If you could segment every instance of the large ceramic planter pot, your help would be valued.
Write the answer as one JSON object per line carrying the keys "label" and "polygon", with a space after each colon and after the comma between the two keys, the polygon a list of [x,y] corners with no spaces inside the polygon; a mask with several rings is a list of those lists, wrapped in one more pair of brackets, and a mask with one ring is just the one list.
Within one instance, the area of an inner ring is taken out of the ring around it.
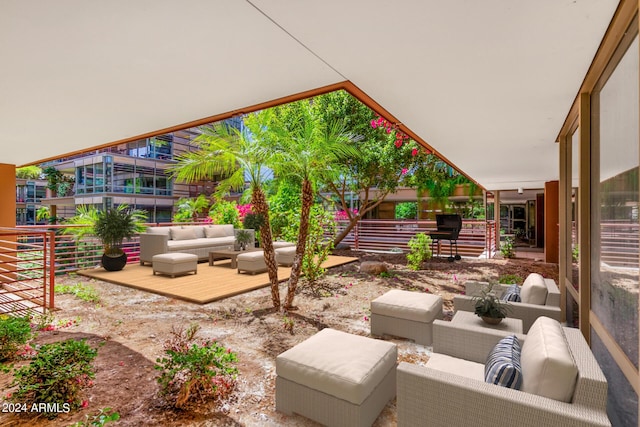
{"label": "large ceramic planter pot", "polygon": [[127,262],[127,253],[123,253],[118,256],[110,256],[103,253],[102,260],[102,265],[105,270],[110,271],[118,271],[122,270],[125,266]]}
{"label": "large ceramic planter pot", "polygon": [[497,318],[485,316],[483,316],[481,317],[484,322],[491,325],[498,325],[502,320],[502,318]]}

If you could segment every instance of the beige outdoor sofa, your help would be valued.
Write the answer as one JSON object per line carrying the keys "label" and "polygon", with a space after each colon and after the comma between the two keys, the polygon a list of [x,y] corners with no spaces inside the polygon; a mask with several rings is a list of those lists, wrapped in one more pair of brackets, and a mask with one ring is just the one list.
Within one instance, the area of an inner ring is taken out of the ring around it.
{"label": "beige outdoor sofa", "polygon": [[[532,273],[524,280],[520,293],[523,302],[509,302],[507,317],[521,319],[523,322],[523,332],[527,333],[529,329],[538,317],[545,316],[560,321],[561,317],[560,302],[560,292],[554,280],[545,278],[536,273]],[[489,283],[469,281],[465,283],[466,295],[454,295],[454,311],[474,311],[474,301],[473,297],[481,295],[481,290]],[[493,286],[492,290],[499,298],[512,285],[497,284]]]}
{"label": "beige outdoor sofa", "polygon": [[397,404],[398,426],[465,426],[484,427],[507,426],[559,426],[566,427],[611,426],[606,413],[607,381],[579,330],[561,327],[555,320],[543,317],[530,330],[530,334],[517,336],[521,344],[522,388],[518,390],[485,382],[483,369],[489,353],[504,336],[501,332],[477,326],[462,330],[449,322],[434,320],[434,352],[426,365],[422,366],[401,362],[397,370]]}
{"label": "beige outdoor sofa", "polygon": [[[148,227],[146,232],[140,234],[140,264],[152,263],[153,255],[169,253],[190,253],[198,256],[198,260],[208,260],[209,251],[234,249],[236,242],[235,235],[238,231],[230,224],[217,225],[212,223],[205,225],[197,225]],[[249,245],[256,245],[253,240]],[[253,235],[253,230],[248,230]]]}

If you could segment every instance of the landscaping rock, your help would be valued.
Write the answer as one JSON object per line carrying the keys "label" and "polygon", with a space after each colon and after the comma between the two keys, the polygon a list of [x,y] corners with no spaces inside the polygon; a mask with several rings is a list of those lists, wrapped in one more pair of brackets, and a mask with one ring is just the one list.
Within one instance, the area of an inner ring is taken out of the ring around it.
{"label": "landscaping rock", "polygon": [[388,268],[384,262],[372,261],[365,261],[361,263],[360,272],[365,273],[376,275],[380,275],[382,273],[388,273]]}
{"label": "landscaping rock", "polygon": [[349,244],[345,243],[338,243],[335,247],[336,250],[350,250],[351,248]]}

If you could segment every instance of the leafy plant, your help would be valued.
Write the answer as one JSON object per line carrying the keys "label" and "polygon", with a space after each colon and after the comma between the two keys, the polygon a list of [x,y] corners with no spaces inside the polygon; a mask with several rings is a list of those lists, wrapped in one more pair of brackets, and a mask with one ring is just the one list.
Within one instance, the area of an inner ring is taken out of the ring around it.
{"label": "leafy plant", "polygon": [[[92,384],[92,380],[95,376],[92,362],[97,355],[97,351],[89,346],[84,339],[79,341],[71,339],[60,342],[42,345],[31,363],[16,370],[12,386],[18,385],[17,390],[12,394],[10,399],[14,402],[25,404],[29,407],[36,403],[50,403],[54,404],[67,403],[74,409],[81,406],[80,393],[83,388]],[[53,418],[58,414],[55,412],[45,412],[46,416]]]}
{"label": "leafy plant", "polygon": [[79,421],[69,426],[70,427],[101,427],[110,422],[114,421],[118,421],[120,417],[119,413],[112,410],[112,409],[108,407],[98,410],[100,411],[92,415],[86,415],[84,421]]}
{"label": "leafy plant", "polygon": [[55,285],[54,289],[56,293],[61,294],[71,294],[80,299],[86,302],[96,303],[100,302],[100,297],[96,290],[91,285],[82,283],[78,283],[73,285]]}
{"label": "leafy plant", "polygon": [[146,215],[143,211],[131,209],[126,205],[120,205],[114,208],[98,212],[94,227],[94,234],[101,240],[104,245],[106,255],[117,256],[123,253],[122,248],[122,243],[125,238],[130,239],[136,233],[144,231],[143,223],[146,221]]}
{"label": "leafy plant", "polygon": [[504,258],[513,258],[515,257],[514,240],[511,236],[507,236],[503,242],[501,242],[500,247],[500,251]]}
{"label": "leafy plant", "polygon": [[244,250],[244,248],[252,242],[253,238],[253,237],[252,233],[248,230],[241,229],[236,231],[235,238],[241,249]]}
{"label": "leafy plant", "polygon": [[0,318],[0,362],[12,359],[20,348],[26,344],[32,337],[32,332],[30,324],[30,319],[28,316],[22,317],[15,317],[6,315],[2,315]]}
{"label": "leafy plant", "polygon": [[503,284],[522,284],[524,280],[522,277],[516,274],[504,274],[506,275],[501,275],[498,280],[498,283]]}
{"label": "leafy plant", "polygon": [[41,177],[43,173],[42,169],[40,167],[33,165],[27,166],[16,169],[16,178],[25,179],[37,179]]}
{"label": "leafy plant", "polygon": [[395,219],[417,219],[417,202],[403,202],[399,203],[395,206]]}
{"label": "leafy plant", "polygon": [[508,310],[508,304],[500,300],[493,291],[493,285],[490,284],[482,289],[480,296],[473,297],[474,303],[474,313],[480,317],[499,318],[505,318]]}
{"label": "leafy plant", "polygon": [[408,245],[410,249],[410,253],[407,254],[408,267],[413,270],[419,270],[420,267],[423,261],[430,259],[432,256],[431,246],[432,240],[426,233],[418,233],[409,240]]}
{"label": "leafy plant", "polygon": [[239,228],[241,224],[240,219],[239,211],[236,207],[236,203],[224,200],[220,200],[213,205],[209,211],[209,216],[214,224],[233,224],[235,228]]}
{"label": "leafy plant", "polygon": [[215,341],[195,342],[199,326],[194,324],[186,330],[181,328],[172,330],[172,337],[167,340],[164,346],[165,356],[156,360],[155,369],[163,371],[158,379],[161,389],[161,394],[168,397],[176,408],[183,408],[197,400],[204,401],[208,399],[220,400],[228,396],[235,387],[237,369],[234,365],[237,361],[237,355]]}
{"label": "leafy plant", "polygon": [[572,261],[577,263],[579,260],[579,247],[578,245],[574,245],[572,248]]}

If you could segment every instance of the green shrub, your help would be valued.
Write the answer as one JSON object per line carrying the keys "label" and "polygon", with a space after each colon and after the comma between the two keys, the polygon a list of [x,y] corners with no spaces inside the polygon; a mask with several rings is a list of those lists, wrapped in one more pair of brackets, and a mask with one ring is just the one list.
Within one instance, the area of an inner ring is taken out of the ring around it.
{"label": "green shrub", "polygon": [[395,219],[417,219],[417,202],[402,202],[395,205]]}
{"label": "green shrub", "polygon": [[432,256],[431,245],[432,241],[430,237],[424,233],[419,233],[412,237],[408,243],[411,252],[407,254],[408,267],[412,270],[419,270],[422,262],[431,258]]}
{"label": "green shrub", "polygon": [[155,368],[163,372],[158,379],[161,389],[161,394],[169,398],[170,402],[177,408],[183,408],[197,400],[204,401],[208,399],[219,400],[228,396],[235,387],[237,368],[233,365],[237,360],[237,355],[215,341],[196,342],[196,336],[199,329],[198,325],[193,325],[185,331],[183,328],[172,330],[172,337],[167,340],[164,345],[165,357],[157,358]]}
{"label": "green shrub", "polygon": [[574,245],[572,248],[572,260],[575,264],[576,263],[579,261],[579,247],[578,245]]}
{"label": "green shrub", "polygon": [[523,283],[524,279],[520,276],[516,274],[507,274],[499,277],[498,282],[498,283],[503,284],[517,284],[521,285]]}
{"label": "green shrub", "polygon": [[224,200],[216,202],[209,211],[209,216],[212,220],[214,224],[233,224],[235,228],[240,228],[240,224],[239,213],[236,207],[236,203]]}
{"label": "green shrub", "polygon": [[500,247],[500,251],[504,258],[514,258],[515,256],[514,241],[513,237],[507,236],[503,242],[501,242]]}
{"label": "green shrub", "polygon": [[100,302],[100,297],[96,290],[91,285],[82,283],[78,283],[74,285],[55,285],[54,289],[56,293],[61,294],[71,294],[80,299],[86,302],[96,303]]}
{"label": "green shrub", "polygon": [[[40,404],[45,403],[62,405],[67,403],[71,409],[75,409],[81,406],[80,393],[83,388],[91,384],[95,375],[92,362],[97,355],[97,351],[89,346],[84,339],[79,341],[71,339],[60,342],[42,345],[31,363],[16,370],[12,386],[18,385],[18,389],[13,393],[10,399],[14,402],[24,404],[30,407],[35,403]],[[54,418],[58,412],[44,412],[47,417]]]}
{"label": "green shrub", "polygon": [[[309,217],[309,227],[303,259],[301,272],[309,283],[313,283],[325,274],[326,269],[321,266],[327,259],[333,249],[333,238],[337,232],[336,223],[332,214],[328,212],[320,205],[313,205]],[[282,238],[287,241],[292,242],[297,242],[300,218],[299,212],[292,212],[286,217],[288,225],[282,229]]]}
{"label": "green shrub", "polygon": [[28,316],[22,317],[16,317],[5,315],[0,316],[0,362],[12,359],[21,347],[25,345],[32,337],[32,332],[30,324],[30,319]]}

